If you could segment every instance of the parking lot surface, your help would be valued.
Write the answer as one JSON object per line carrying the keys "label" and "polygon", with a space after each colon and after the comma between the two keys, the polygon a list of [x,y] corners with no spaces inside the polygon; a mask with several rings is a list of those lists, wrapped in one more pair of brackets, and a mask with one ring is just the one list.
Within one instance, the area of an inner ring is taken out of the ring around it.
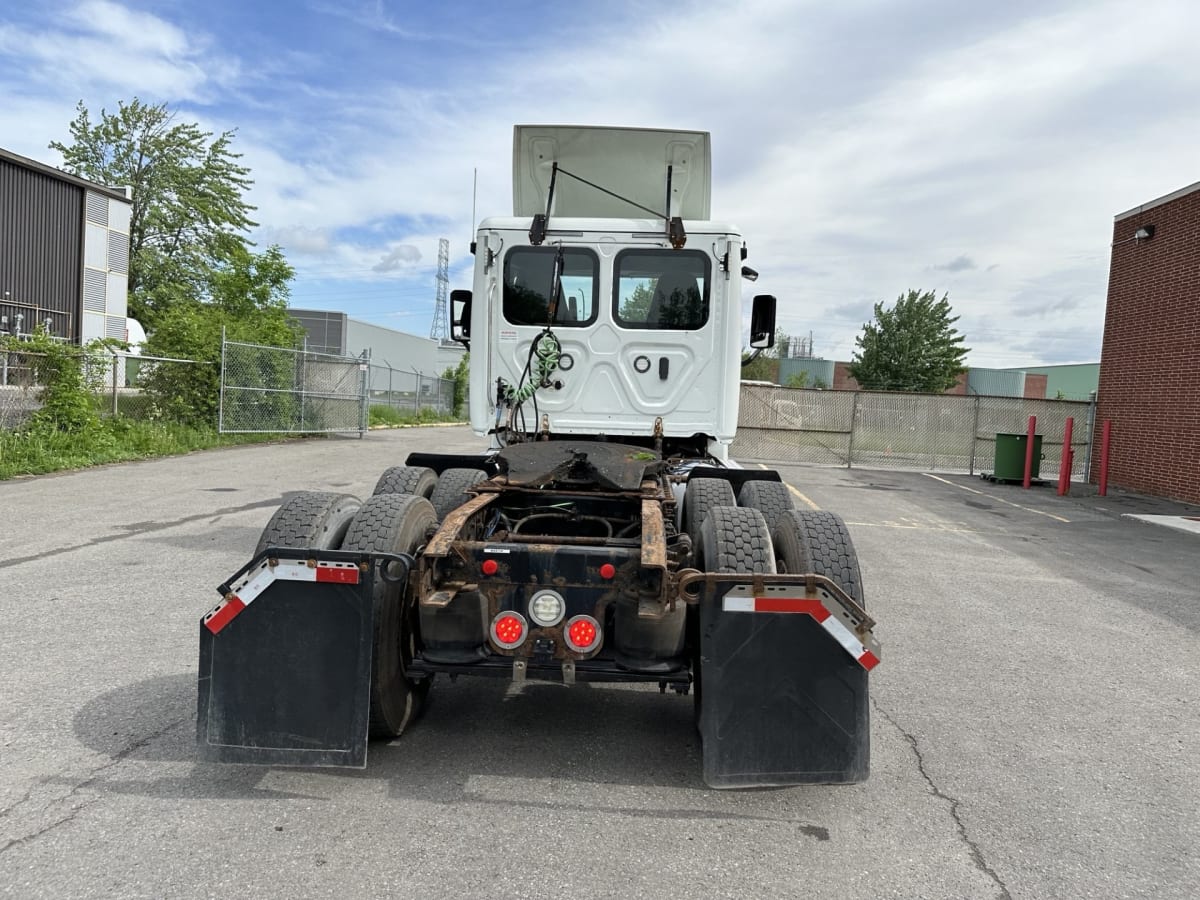
{"label": "parking lot surface", "polygon": [[823,468],[781,468],[800,506],[841,513],[854,537],[885,657],[872,677],[872,775],[861,785],[720,793],[703,787],[690,698],[629,686],[511,685],[495,680],[438,680],[426,715],[398,742],[372,745],[365,772],[200,765],[194,755],[196,652],[199,617],[217,600],[213,588],[247,560],[260,531],[286,492],[310,488],[368,495],[379,473],[414,450],[475,451],[479,443],[465,428],[425,428],[197,453],[190,456],[0,483],[0,577],[0,895],[18,897],[548,897],[1193,897],[1200,878],[1200,592],[1195,577],[1200,535],[1127,518],[1123,513],[1176,514],[1141,498],[1055,497],[1051,488],[1028,491],[963,477]]}

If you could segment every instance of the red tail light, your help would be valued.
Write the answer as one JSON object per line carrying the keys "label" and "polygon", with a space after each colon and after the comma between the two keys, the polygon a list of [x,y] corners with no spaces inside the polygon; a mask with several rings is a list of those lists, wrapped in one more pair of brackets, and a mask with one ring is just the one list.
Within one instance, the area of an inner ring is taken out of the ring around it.
{"label": "red tail light", "polygon": [[499,646],[505,649],[512,649],[520,645],[525,639],[527,635],[527,624],[525,618],[518,612],[501,612],[493,621],[491,627],[491,635],[494,642]]}
{"label": "red tail light", "polygon": [[599,646],[601,638],[601,629],[599,624],[592,616],[580,615],[569,620],[565,629],[565,640],[569,647],[576,652],[587,653]]}

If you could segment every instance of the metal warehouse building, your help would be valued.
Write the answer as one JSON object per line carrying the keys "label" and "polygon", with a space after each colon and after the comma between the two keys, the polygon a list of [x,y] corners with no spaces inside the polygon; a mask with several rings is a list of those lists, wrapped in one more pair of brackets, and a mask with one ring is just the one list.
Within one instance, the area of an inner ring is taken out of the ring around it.
{"label": "metal warehouse building", "polygon": [[353,319],[343,312],[289,308],[288,313],[305,329],[307,350],[340,355],[360,356],[366,351],[373,364],[432,377],[440,376],[445,369],[456,367],[466,350],[459,344],[438,341]]}
{"label": "metal warehouse building", "polygon": [[79,344],[103,337],[126,338],[127,292],[132,202],[124,190],[95,184],[34,160],[0,149],[0,331],[9,334],[31,333],[41,324],[52,334]]}
{"label": "metal warehouse building", "polygon": [[1097,428],[1107,419],[1112,423],[1110,483],[1134,491],[1200,504],[1200,182],[1120,214],[1115,219],[1098,395]]}

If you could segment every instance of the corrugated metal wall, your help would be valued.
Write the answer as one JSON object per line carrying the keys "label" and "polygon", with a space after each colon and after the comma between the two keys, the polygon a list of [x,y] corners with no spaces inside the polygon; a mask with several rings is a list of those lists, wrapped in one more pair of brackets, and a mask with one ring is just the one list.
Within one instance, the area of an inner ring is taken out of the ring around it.
{"label": "corrugated metal wall", "polygon": [[347,315],[342,312],[300,309],[288,309],[289,316],[297,320],[306,332],[306,349],[311,352],[344,355],[346,350]]}
{"label": "corrugated metal wall", "polygon": [[14,316],[24,315],[22,330],[31,332],[38,321],[50,317],[55,335],[78,340],[82,258],[81,245],[84,189],[0,159],[0,314],[9,316],[9,330],[13,330]]}
{"label": "corrugated metal wall", "polygon": [[805,373],[807,377],[804,387],[816,387],[821,386],[828,388],[832,386],[834,381],[835,361],[831,360],[800,358],[784,358],[779,361],[779,384],[787,386],[790,378],[801,373]]}
{"label": "corrugated metal wall", "polygon": [[968,370],[968,394],[1001,397],[1022,397],[1024,393],[1025,371],[1015,371],[973,367]]}

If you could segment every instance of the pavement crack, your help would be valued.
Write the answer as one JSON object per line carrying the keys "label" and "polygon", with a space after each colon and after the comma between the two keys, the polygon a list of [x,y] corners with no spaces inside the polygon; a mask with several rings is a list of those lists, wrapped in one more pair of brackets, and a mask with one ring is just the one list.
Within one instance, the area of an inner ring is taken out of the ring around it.
{"label": "pavement crack", "polygon": [[988,863],[979,845],[968,835],[966,827],[960,813],[960,800],[942,790],[928,772],[922,752],[915,736],[906,731],[873,697],[871,703],[878,713],[892,725],[908,743],[914,755],[918,771],[926,783],[930,793],[936,798],[946,802],[960,840],[967,849],[971,860],[976,869],[993,881],[998,888],[1000,900],[1012,900],[1012,896],[1004,882],[996,871]]}
{"label": "pavement crack", "polygon": [[283,497],[277,497],[267,500],[254,502],[234,507],[225,507],[162,522],[141,522],[116,527],[122,528],[122,533],[103,535],[81,543],[44,550],[36,554],[18,557],[13,557],[0,561],[0,569],[7,568],[72,552],[86,548],[126,539],[178,526],[261,508],[276,507],[282,502]]}
{"label": "pavement crack", "polygon": [[[114,754],[108,761],[89,770],[83,779],[73,784],[65,794],[52,800],[44,806],[42,812],[46,812],[53,807],[71,803],[79,792],[95,783],[104,772],[118,765],[131,755],[187,721],[190,717],[181,717],[132,742]],[[72,821],[85,809],[99,801],[98,796],[71,805],[68,811],[33,831],[15,838],[10,838],[0,846],[0,855],[15,847],[29,843],[43,835]],[[0,812],[0,816],[6,816],[18,807],[31,800],[35,788],[31,787],[20,800]],[[39,779],[39,784],[47,784],[57,779],[52,776]]]}

